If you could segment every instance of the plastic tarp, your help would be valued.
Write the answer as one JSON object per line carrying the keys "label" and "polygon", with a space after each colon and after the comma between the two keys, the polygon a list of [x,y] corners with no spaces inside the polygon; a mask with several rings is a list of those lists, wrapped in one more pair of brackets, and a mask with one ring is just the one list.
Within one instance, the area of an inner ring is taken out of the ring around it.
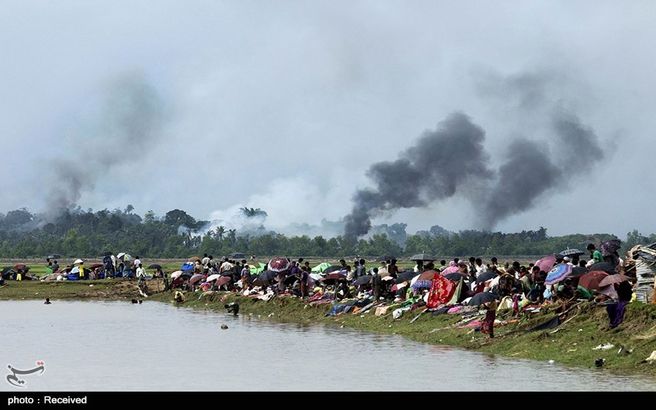
{"label": "plastic tarp", "polygon": [[332,265],[326,262],[323,262],[316,266],[311,269],[311,272],[323,272],[328,268]]}
{"label": "plastic tarp", "polygon": [[250,266],[250,273],[253,274],[259,274],[265,270],[267,265],[263,263],[259,263],[258,265],[259,265],[258,267],[254,266]]}

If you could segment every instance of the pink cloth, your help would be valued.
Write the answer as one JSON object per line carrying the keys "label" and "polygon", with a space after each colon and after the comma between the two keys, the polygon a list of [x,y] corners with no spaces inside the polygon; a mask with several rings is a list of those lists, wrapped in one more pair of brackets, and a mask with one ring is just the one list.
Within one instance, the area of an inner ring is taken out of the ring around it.
{"label": "pink cloth", "polygon": [[455,314],[459,313],[462,309],[462,306],[455,306],[451,308],[447,311],[447,314]]}

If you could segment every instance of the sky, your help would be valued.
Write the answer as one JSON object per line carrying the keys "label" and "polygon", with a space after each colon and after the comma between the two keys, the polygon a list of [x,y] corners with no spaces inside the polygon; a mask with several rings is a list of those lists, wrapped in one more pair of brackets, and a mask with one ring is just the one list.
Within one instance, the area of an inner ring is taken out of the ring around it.
{"label": "sky", "polygon": [[[58,1],[0,0],[0,146],[2,157],[0,212],[24,207],[37,212],[51,212],[63,195],[84,209],[124,208],[130,203],[140,215],[151,209],[160,214],[179,207],[199,219],[228,220],[241,206],[258,207],[267,211],[266,226],[277,230],[293,224],[340,220],[352,210],[354,193],[373,184],[366,171],[378,161],[392,161],[454,112],[464,113],[485,132],[485,147],[492,169],[503,163],[512,140],[519,136],[541,142],[545,156],[555,155],[547,118],[550,111],[565,106],[599,137],[605,156],[586,172],[563,176],[563,183],[537,198],[530,209],[512,214],[498,222],[493,229],[509,232],[546,227],[550,235],[607,232],[622,236],[634,228],[644,233],[656,232],[656,218],[649,218],[656,197],[651,169],[655,150],[656,60],[652,48],[656,38],[656,4],[652,1],[380,1],[157,1]],[[377,213],[374,223],[406,222],[411,232],[438,224],[452,231],[480,228],[477,207],[458,195],[429,202],[425,207]]]}

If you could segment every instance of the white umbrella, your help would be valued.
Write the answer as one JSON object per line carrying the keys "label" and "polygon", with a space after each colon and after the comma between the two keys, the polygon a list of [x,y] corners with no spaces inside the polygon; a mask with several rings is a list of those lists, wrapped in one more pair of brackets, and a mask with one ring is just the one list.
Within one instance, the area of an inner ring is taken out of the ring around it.
{"label": "white umbrella", "polygon": [[179,270],[174,272],[171,275],[171,279],[176,279],[181,276],[183,272]]}
{"label": "white umbrella", "polygon": [[72,274],[79,273],[79,266],[78,268],[77,266],[73,268],[70,272]]}
{"label": "white umbrella", "polygon": [[130,261],[132,256],[126,253],[119,253],[117,256],[117,258],[125,262],[126,261]]}
{"label": "white umbrella", "polygon": [[82,259],[77,259],[74,261],[74,265],[82,264],[84,263]]}
{"label": "white umbrella", "polygon": [[206,282],[210,282],[215,280],[219,278],[222,275],[218,274],[212,274],[207,277]]}

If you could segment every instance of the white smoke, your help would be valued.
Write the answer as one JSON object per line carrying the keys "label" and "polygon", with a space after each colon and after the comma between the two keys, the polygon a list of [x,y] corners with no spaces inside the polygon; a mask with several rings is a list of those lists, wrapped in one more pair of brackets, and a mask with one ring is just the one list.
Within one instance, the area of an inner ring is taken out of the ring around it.
{"label": "white smoke", "polygon": [[[210,216],[211,223],[208,229],[215,229],[222,225],[226,230],[235,229],[238,235],[257,235],[273,231],[287,235],[300,235],[332,237],[340,235],[343,230],[342,215],[349,209],[352,178],[347,178],[344,172],[335,170],[327,182],[322,183],[303,176],[298,176],[274,180],[266,191],[251,195],[245,202],[233,205],[226,208],[213,211]],[[267,216],[246,217],[240,209],[244,207],[260,208],[266,212]]]}

